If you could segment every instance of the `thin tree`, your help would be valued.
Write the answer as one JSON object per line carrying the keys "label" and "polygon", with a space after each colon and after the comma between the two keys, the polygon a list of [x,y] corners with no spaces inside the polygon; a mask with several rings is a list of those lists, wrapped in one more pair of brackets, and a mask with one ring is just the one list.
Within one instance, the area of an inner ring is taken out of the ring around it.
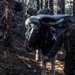
{"label": "thin tree", "polygon": [[75,19],[75,0],[73,0],[73,15]]}
{"label": "thin tree", "polygon": [[39,10],[39,0],[37,0],[37,10]]}
{"label": "thin tree", "polygon": [[45,0],[45,8],[48,8],[48,0]]}
{"label": "thin tree", "polygon": [[6,26],[6,29],[4,35],[4,47],[8,47],[11,48],[12,46],[12,0],[6,0],[5,13],[6,24],[5,28]]}
{"label": "thin tree", "polygon": [[65,0],[61,0],[61,13],[64,14],[65,14]]}
{"label": "thin tree", "polygon": [[41,10],[43,6],[43,0],[41,0]]}
{"label": "thin tree", "polygon": [[49,0],[49,7],[53,14],[54,9],[53,8],[53,0]]}
{"label": "thin tree", "polygon": [[64,14],[65,12],[65,0],[58,0],[57,9],[57,13],[60,14]]}

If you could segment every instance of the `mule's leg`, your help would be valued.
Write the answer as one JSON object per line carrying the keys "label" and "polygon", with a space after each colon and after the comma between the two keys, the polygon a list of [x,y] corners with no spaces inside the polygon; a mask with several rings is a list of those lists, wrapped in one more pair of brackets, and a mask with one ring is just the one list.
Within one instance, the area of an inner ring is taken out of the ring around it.
{"label": "mule's leg", "polygon": [[46,62],[44,60],[44,56],[41,52],[41,61],[42,67],[42,71],[41,75],[46,75]]}
{"label": "mule's leg", "polygon": [[55,67],[57,56],[56,54],[55,57],[51,58],[51,65],[52,63],[51,70],[51,74],[54,75],[55,75]]}
{"label": "mule's leg", "polygon": [[42,70],[41,75],[46,75],[46,62],[44,62],[44,56],[41,51],[42,50],[36,50],[36,60],[40,60],[42,66]]}
{"label": "mule's leg", "polygon": [[35,60],[38,61],[39,60],[42,64],[43,62],[43,56],[41,52],[41,50],[37,50],[39,49],[35,50]]}
{"label": "mule's leg", "polygon": [[40,49],[40,61],[43,67],[43,65],[44,57]]}
{"label": "mule's leg", "polygon": [[39,59],[39,50],[37,49],[35,53],[35,60],[38,61]]}

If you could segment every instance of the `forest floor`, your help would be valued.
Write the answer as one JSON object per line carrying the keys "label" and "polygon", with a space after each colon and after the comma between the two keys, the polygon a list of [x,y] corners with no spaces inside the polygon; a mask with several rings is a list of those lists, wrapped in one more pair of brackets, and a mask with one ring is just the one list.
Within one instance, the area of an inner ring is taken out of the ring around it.
{"label": "forest floor", "polygon": [[[1,49],[0,47],[0,75],[42,75],[43,70],[42,69],[42,65],[41,67],[42,63],[41,65],[40,61],[36,61],[35,58],[35,51],[29,52],[26,51],[25,48],[24,48],[17,43],[18,42],[13,42],[14,46],[14,48],[12,49],[8,49],[2,48],[2,42],[0,45]],[[62,51],[61,51],[59,52],[58,53],[58,54],[56,62],[56,75],[64,75],[64,70],[63,72],[64,66],[64,55]],[[46,66],[47,64],[47,70],[46,71],[47,75],[51,75],[51,63],[49,62],[47,62]],[[24,39],[20,37],[17,38],[16,36],[16,40],[22,44],[24,45]]]}

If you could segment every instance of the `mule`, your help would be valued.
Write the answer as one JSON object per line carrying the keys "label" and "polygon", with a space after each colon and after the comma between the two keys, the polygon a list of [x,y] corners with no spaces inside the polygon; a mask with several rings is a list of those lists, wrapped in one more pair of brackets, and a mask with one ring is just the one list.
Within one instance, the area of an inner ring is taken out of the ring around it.
{"label": "mule", "polygon": [[[46,63],[47,62],[43,61],[44,56],[47,54],[54,44],[57,38],[56,37],[56,33],[54,32],[56,32],[54,28],[52,27],[57,24],[58,24],[64,20],[62,19],[66,16],[64,15],[39,15],[35,16],[32,16],[27,19],[25,23],[25,28],[26,26],[27,30],[25,34],[26,40],[25,42],[26,50],[30,52],[31,51],[36,50],[36,58],[38,56],[37,53],[38,55],[38,50],[41,50],[41,55],[42,53],[41,58],[42,63],[43,67],[43,72],[44,70],[43,74],[44,73],[43,75],[46,75]],[[51,59],[52,66],[51,71],[52,69],[52,75],[55,75],[55,62],[57,58],[57,54],[55,57],[53,57],[52,61]],[[38,60],[38,58],[35,59]]]}

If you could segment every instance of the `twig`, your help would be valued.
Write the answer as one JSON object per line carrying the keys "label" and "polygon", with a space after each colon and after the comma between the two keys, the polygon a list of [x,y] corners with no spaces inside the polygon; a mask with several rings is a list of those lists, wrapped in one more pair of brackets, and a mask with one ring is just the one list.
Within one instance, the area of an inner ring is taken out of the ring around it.
{"label": "twig", "polygon": [[14,41],[23,47],[25,46],[13,38]]}
{"label": "twig", "polygon": [[29,64],[23,60],[23,63],[29,67],[27,68],[32,68],[30,64]]}

